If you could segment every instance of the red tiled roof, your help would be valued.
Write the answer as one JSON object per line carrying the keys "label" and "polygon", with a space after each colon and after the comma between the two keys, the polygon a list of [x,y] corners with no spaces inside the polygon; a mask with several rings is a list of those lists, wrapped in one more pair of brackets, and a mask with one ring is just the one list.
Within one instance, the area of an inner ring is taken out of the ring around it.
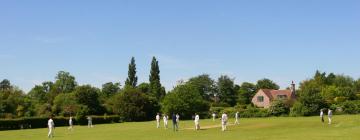
{"label": "red tiled roof", "polygon": [[277,97],[277,95],[286,95],[288,99],[294,98],[295,96],[294,94],[293,96],[291,90],[281,90],[265,89],[259,89],[262,90],[272,101],[272,99],[276,99]]}

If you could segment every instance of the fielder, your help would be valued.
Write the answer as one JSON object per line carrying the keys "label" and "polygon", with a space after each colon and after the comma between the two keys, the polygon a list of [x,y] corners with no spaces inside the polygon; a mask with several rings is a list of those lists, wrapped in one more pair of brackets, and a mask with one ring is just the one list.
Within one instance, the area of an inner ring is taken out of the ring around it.
{"label": "fielder", "polygon": [[216,115],[213,111],[212,116],[214,122],[216,118]]}
{"label": "fielder", "polygon": [[172,116],[173,130],[174,131],[178,131],[178,116],[177,118],[178,115],[173,114]]}
{"label": "fielder", "polygon": [[160,116],[158,112],[156,116],[157,128],[161,127],[160,126]]}
{"label": "fielder", "polygon": [[328,116],[329,124],[328,122],[329,126],[332,122],[332,116],[333,114],[331,109],[328,109]]}
{"label": "fielder", "polygon": [[235,124],[239,124],[239,119],[238,121],[239,117],[239,112],[236,112],[235,115]]}
{"label": "fielder", "polygon": [[198,114],[195,114],[195,119],[194,120],[195,126],[195,130],[200,130],[199,119],[200,119]]}
{"label": "fielder", "polygon": [[180,115],[178,114],[176,114],[176,117],[177,127],[179,127],[179,123]]}
{"label": "fielder", "polygon": [[93,118],[89,116],[87,117],[88,123],[88,128],[92,128],[93,126],[92,119]]}
{"label": "fielder", "polygon": [[69,122],[69,126],[68,130],[72,131],[73,129],[73,121],[71,116],[70,115]]}
{"label": "fielder", "polygon": [[168,116],[166,114],[163,116],[164,126],[166,130],[168,127]]}
{"label": "fielder", "polygon": [[322,110],[321,108],[320,113],[321,122],[324,123],[324,117],[323,108]]}
{"label": "fielder", "polygon": [[48,126],[49,130],[48,134],[48,138],[53,138],[54,129],[55,125],[53,120],[52,117],[51,115],[48,121]]}
{"label": "fielder", "polygon": [[225,131],[227,129],[227,125],[228,117],[226,113],[223,113],[221,118],[222,130],[223,131]]}

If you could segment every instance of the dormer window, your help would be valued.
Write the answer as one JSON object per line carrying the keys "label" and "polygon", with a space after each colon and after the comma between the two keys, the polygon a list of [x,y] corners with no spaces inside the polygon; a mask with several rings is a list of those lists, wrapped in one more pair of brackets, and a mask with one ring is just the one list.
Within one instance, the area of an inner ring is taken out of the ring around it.
{"label": "dormer window", "polygon": [[287,95],[277,95],[277,98],[280,99],[286,99],[287,97]]}

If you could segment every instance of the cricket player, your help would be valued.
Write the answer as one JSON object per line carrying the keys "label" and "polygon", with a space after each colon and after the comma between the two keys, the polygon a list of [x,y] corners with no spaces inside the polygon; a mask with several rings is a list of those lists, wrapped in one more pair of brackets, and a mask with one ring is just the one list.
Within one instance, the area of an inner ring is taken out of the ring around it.
{"label": "cricket player", "polygon": [[73,128],[73,123],[72,116],[70,116],[69,121],[69,126],[68,130],[71,130],[72,132]]}
{"label": "cricket player", "polygon": [[198,114],[195,114],[195,120],[194,118],[195,126],[195,130],[200,130],[199,119],[200,119]]}
{"label": "cricket player", "polygon": [[327,124],[331,124],[332,118],[332,116],[333,114],[331,109],[328,109],[328,117],[329,123]]}
{"label": "cricket player", "polygon": [[161,127],[160,126],[160,116],[158,112],[156,116],[157,128]]}
{"label": "cricket player", "polygon": [[226,128],[227,126],[228,117],[226,113],[223,113],[221,118],[222,130],[223,131],[224,131],[228,128]]}
{"label": "cricket player", "polygon": [[55,125],[53,120],[52,117],[51,115],[48,121],[48,126],[49,130],[48,134],[48,138],[53,138],[54,129]]}
{"label": "cricket player", "polygon": [[92,117],[90,116],[87,117],[88,123],[88,128],[92,128],[93,126],[92,121]]}
{"label": "cricket player", "polygon": [[214,111],[212,114],[213,121],[215,121],[216,117],[216,115]]}
{"label": "cricket player", "polygon": [[176,114],[176,117],[177,127],[179,127],[179,123],[180,115],[178,114]]}
{"label": "cricket player", "polygon": [[239,112],[236,112],[235,115],[235,124],[239,124],[239,119],[238,121],[239,117]]}
{"label": "cricket player", "polygon": [[321,122],[324,123],[324,117],[323,108],[322,110],[321,108],[320,113]]}
{"label": "cricket player", "polygon": [[178,120],[177,115],[173,114],[172,116],[173,130],[174,131],[178,131]]}
{"label": "cricket player", "polygon": [[168,117],[165,113],[163,117],[164,125],[165,129],[169,128],[168,127]]}

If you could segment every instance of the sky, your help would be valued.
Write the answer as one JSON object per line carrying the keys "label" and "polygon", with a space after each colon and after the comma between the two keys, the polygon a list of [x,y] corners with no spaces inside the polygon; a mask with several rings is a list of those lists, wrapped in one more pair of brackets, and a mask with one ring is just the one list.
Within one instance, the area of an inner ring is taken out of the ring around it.
{"label": "sky", "polygon": [[0,79],[9,79],[11,83],[28,92],[32,87],[45,81],[54,81],[58,71],[67,71],[76,77],[76,81],[81,85],[88,84],[98,87],[107,82],[119,82],[123,85],[127,76],[128,64],[133,55],[136,60],[139,82],[148,82],[151,59],[154,55],[158,59],[160,67],[161,83],[170,91],[179,80],[185,80],[191,77],[206,73],[215,79],[222,75],[228,75],[235,79],[236,85],[245,82],[254,82],[263,78],[268,78],[279,84],[281,88],[286,88],[292,80],[297,83],[312,77],[316,70],[348,75],[356,79],[360,78],[360,0],[234,0],[150,0],[118,0],[114,1],[106,0],[102,1],[88,0],[45,0],[41,1],[35,0],[28,1],[18,0],[0,0]]}

